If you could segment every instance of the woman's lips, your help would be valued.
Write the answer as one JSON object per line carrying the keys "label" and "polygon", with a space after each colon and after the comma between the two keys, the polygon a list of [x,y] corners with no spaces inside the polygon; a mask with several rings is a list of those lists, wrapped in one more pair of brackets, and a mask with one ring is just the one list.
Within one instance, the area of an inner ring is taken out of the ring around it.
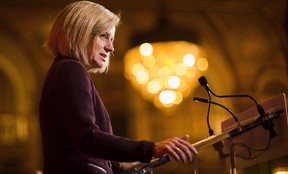
{"label": "woman's lips", "polygon": [[99,54],[102,56],[103,60],[104,63],[106,60],[107,54],[101,53]]}

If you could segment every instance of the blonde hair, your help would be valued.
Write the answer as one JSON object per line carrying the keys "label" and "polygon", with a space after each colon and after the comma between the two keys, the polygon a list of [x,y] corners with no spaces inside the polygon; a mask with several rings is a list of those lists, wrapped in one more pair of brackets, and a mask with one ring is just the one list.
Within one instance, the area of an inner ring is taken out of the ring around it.
{"label": "blonde hair", "polygon": [[[98,34],[102,31],[109,29],[113,27],[117,27],[120,21],[120,15],[113,13],[101,5],[93,2],[87,1],[77,1],[79,2],[74,2],[68,5],[64,8],[56,19],[51,31],[50,36],[48,40],[47,46],[55,57],[60,55],[73,58],[78,60],[86,67],[90,68],[91,66],[89,63],[89,47],[91,43],[90,40],[94,38]],[[103,72],[108,70],[109,60],[106,66],[102,69],[89,69],[89,71],[94,72]]]}

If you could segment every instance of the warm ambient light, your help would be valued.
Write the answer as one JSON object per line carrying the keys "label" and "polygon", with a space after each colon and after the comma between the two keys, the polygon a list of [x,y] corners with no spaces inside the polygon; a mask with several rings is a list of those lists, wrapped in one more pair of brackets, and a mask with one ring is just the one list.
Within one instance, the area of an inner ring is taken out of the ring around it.
{"label": "warm ambient light", "polygon": [[171,107],[182,102],[184,97],[188,96],[198,85],[197,77],[205,74],[208,68],[208,62],[202,49],[195,44],[183,41],[175,41],[173,42],[143,43],[141,45],[131,49],[125,54],[125,77],[130,80],[133,86],[140,91],[144,98],[154,102],[157,107]]}
{"label": "warm ambient light", "polygon": [[273,174],[288,174],[288,167],[280,167],[276,168],[273,170]]}

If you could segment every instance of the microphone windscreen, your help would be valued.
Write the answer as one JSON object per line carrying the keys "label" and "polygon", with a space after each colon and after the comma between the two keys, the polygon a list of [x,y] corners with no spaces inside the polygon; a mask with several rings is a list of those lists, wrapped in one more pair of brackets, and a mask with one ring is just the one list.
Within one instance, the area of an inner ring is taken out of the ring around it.
{"label": "microphone windscreen", "polygon": [[198,80],[201,85],[203,86],[207,86],[208,84],[207,80],[205,76],[201,76]]}

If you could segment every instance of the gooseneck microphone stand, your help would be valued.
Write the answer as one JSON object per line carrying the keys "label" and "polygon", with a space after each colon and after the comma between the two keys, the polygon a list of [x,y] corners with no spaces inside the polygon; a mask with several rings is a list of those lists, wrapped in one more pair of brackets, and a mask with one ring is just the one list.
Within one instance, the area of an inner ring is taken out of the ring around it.
{"label": "gooseneck microphone stand", "polygon": [[[206,88],[207,93],[209,90],[209,95],[210,95],[210,93],[216,97],[221,98],[237,98],[242,97],[251,99],[255,104],[258,112],[260,116],[261,117],[262,117],[266,114],[262,106],[258,103],[256,99],[249,95],[244,94],[236,95],[218,95],[213,92],[209,86],[208,82],[205,76],[201,76],[198,80],[201,85]],[[274,125],[272,121],[268,121],[270,122],[263,123],[262,127],[270,132],[271,138],[273,138],[277,136],[277,134],[273,127],[274,127]],[[211,101],[211,97],[212,96],[207,96],[209,97],[209,101]]]}

